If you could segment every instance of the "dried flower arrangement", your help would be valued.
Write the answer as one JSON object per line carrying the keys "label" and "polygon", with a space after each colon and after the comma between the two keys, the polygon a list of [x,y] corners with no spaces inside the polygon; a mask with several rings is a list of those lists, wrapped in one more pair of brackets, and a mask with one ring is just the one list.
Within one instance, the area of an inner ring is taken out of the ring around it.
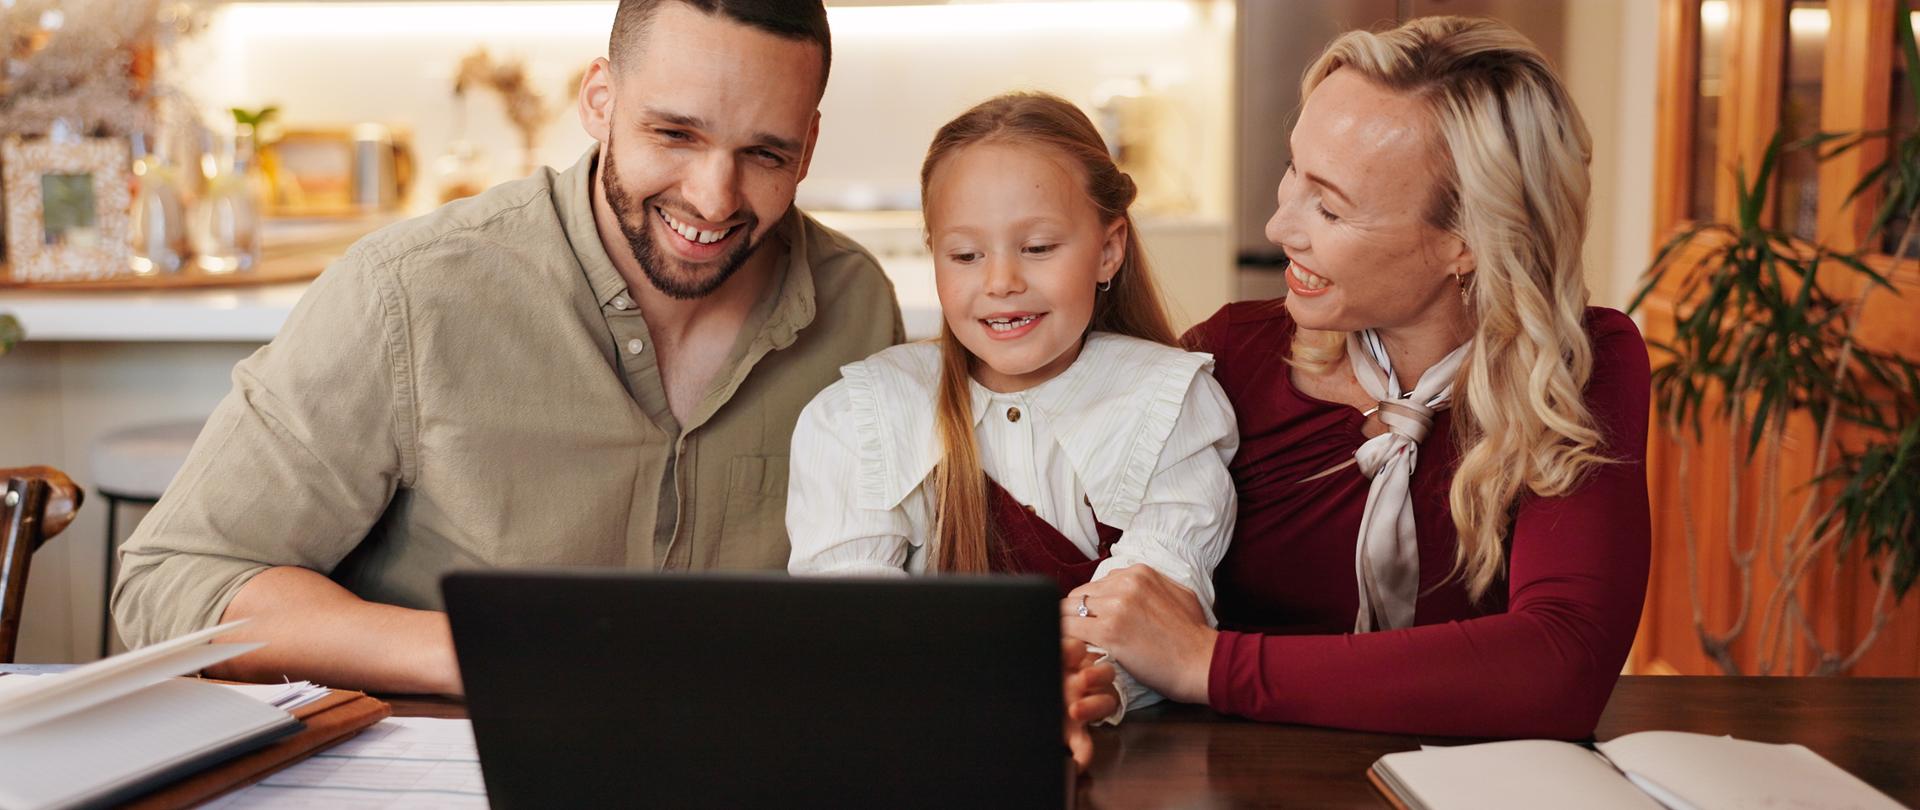
{"label": "dried flower arrangement", "polygon": [[159,102],[179,96],[179,89],[155,80],[158,58],[183,39],[204,30],[212,3],[208,0],[14,0],[0,4],[0,135],[41,136],[63,129],[79,136],[123,136],[147,127]]}
{"label": "dried flower arrangement", "polygon": [[507,118],[520,135],[523,151],[523,173],[531,172],[536,164],[534,156],[540,130],[555,111],[540,92],[532,86],[524,60],[518,59],[496,61],[483,45],[474,49],[461,59],[452,92],[463,101],[469,89],[477,87],[491,90],[499,94],[504,104]]}

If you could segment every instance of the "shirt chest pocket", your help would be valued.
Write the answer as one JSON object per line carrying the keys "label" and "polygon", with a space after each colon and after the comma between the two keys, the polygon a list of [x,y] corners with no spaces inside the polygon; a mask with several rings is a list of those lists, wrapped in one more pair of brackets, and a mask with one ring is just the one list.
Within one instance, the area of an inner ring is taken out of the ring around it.
{"label": "shirt chest pocket", "polygon": [[733,569],[785,569],[789,554],[785,525],[785,508],[789,475],[789,457],[785,455],[767,456],[742,455],[731,458],[728,467],[728,481],[722,525],[721,559],[717,560],[718,567]]}

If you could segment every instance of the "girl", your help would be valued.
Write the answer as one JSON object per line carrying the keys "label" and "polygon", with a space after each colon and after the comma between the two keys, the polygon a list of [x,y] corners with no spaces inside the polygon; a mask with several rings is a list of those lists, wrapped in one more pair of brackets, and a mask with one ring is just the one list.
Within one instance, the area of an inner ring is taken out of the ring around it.
{"label": "girl", "polygon": [[[1238,444],[1233,414],[1209,370],[1211,357],[1178,349],[1127,212],[1136,192],[1132,180],[1115,166],[1092,123],[1073,105],[1049,94],[1010,94],[979,104],[938,131],[922,169],[923,205],[945,324],[939,341],[897,346],[851,366],[804,409],[795,430],[787,517],[793,573],[857,575],[1001,572],[1038,573],[1054,578],[1062,592],[1131,565],[1147,565],[1184,589],[1204,616],[1212,616],[1212,571],[1225,552],[1235,513],[1234,491],[1226,466]],[[1159,697],[1120,673],[1121,701],[1108,721]],[[1097,620],[1097,612],[1075,602],[1062,610]]]}

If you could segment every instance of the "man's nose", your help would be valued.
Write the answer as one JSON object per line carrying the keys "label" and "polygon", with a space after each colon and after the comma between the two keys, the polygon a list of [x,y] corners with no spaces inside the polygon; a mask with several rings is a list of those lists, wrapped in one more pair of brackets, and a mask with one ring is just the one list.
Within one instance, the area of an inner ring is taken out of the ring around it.
{"label": "man's nose", "polygon": [[732,155],[722,152],[706,156],[691,167],[689,175],[683,185],[683,195],[696,214],[705,220],[705,224],[719,224],[733,218],[738,212],[741,196],[739,187],[740,177],[737,163]]}

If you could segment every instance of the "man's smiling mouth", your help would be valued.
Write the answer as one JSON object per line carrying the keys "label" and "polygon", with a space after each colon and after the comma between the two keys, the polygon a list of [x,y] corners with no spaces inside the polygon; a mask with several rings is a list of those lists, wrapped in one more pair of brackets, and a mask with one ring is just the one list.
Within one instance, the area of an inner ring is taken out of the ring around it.
{"label": "man's smiling mouth", "polygon": [[701,230],[678,220],[662,208],[656,207],[656,211],[667,226],[687,241],[703,245],[713,244],[731,235],[740,226],[736,225],[720,230]]}

